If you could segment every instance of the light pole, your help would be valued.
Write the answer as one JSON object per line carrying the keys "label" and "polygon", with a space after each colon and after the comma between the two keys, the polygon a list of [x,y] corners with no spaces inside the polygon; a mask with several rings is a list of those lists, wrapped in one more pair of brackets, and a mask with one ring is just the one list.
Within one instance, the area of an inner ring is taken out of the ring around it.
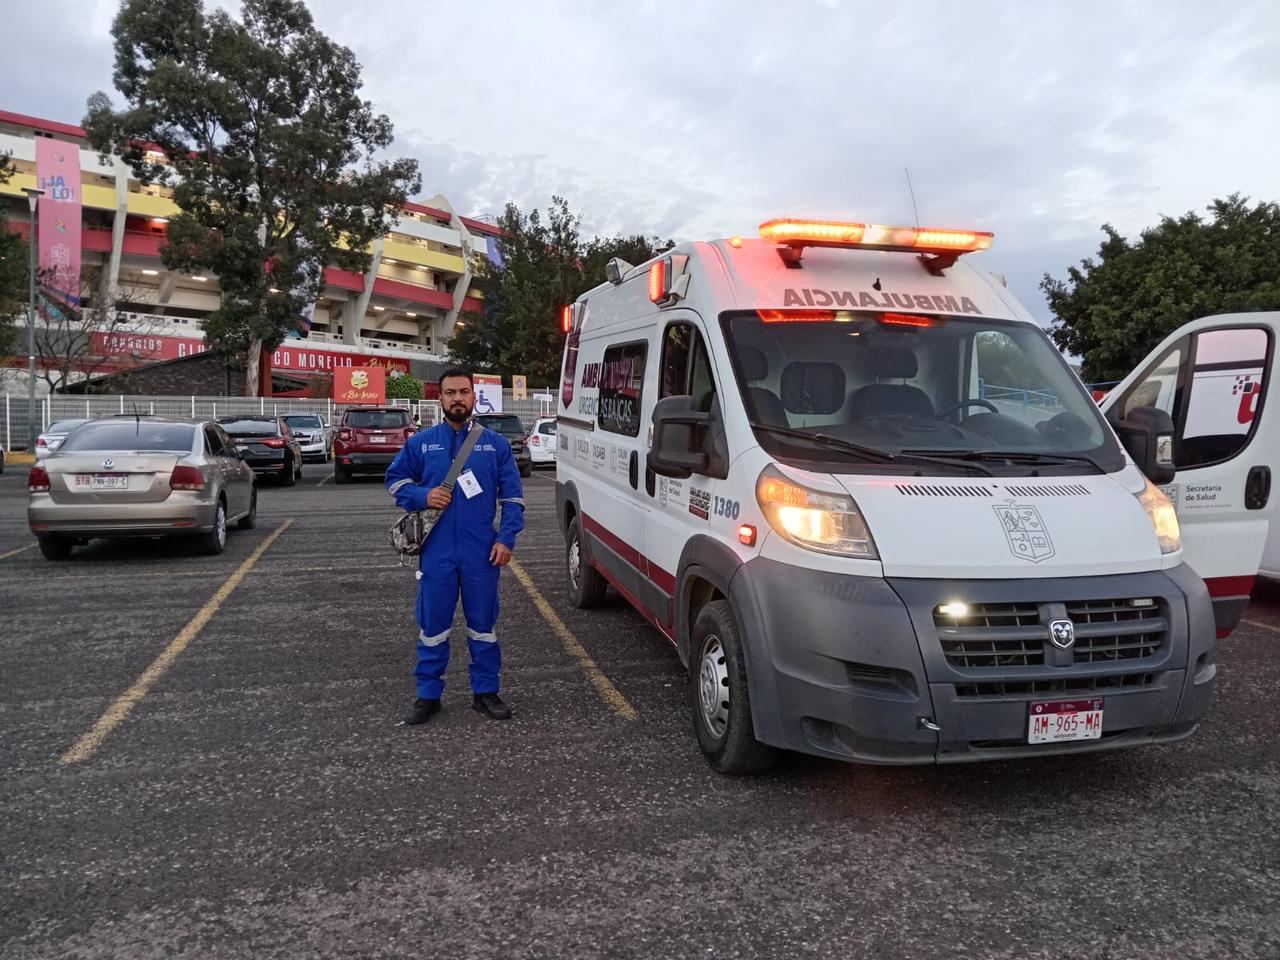
{"label": "light pole", "polygon": [[28,331],[28,403],[27,411],[28,431],[28,441],[27,452],[34,455],[39,429],[35,411],[36,346],[35,339],[36,309],[36,252],[38,240],[37,234],[38,224],[37,199],[46,192],[40,188],[23,187],[23,191],[27,194],[29,205],[31,229],[29,239],[29,306],[27,327]]}

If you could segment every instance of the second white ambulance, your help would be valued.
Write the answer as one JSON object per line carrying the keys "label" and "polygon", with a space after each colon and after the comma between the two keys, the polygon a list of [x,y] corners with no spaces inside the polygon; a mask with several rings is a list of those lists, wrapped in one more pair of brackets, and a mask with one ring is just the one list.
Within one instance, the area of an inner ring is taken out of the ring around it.
{"label": "second white ambulance", "polygon": [[1177,516],[1157,484],[1172,480],[1172,421],[1155,406],[1133,407],[1114,431],[1043,332],[1003,286],[961,256],[990,246],[990,233],[777,219],[762,225],[760,238],[683,244],[642,266],[611,262],[608,280],[564,310],[566,342],[558,416],[557,498],[573,600],[584,608],[600,603],[610,584],[670,640],[689,669],[688,700],[698,741],[713,767],[722,772],[759,771],[778,747],[867,763],[947,762],[1123,747],[1186,737],[1206,713],[1214,681],[1215,618],[1204,582],[1183,561]]}

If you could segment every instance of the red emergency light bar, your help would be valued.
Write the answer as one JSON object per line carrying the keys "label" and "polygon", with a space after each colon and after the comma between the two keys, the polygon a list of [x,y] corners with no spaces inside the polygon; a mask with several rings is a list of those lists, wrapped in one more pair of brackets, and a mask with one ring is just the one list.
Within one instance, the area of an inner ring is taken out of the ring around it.
{"label": "red emergency light bar", "polygon": [[931,327],[939,325],[940,321],[936,318],[927,316],[886,312],[879,316],[879,322],[883,324],[916,327]]}
{"label": "red emergency light bar", "polygon": [[938,272],[953,264],[958,256],[965,253],[989,249],[993,241],[993,234],[989,232],[919,227],[901,227],[834,221],[808,220],[788,218],[765,221],[760,226],[760,235],[765,240],[778,244],[780,256],[789,267],[798,267],[805,247],[811,246],[856,248],[870,250],[912,252],[928,255],[926,264],[932,272]]}
{"label": "red emergency light bar", "polygon": [[777,309],[760,309],[756,311],[760,320],[765,323],[805,323],[834,322],[836,314],[835,310],[799,310]]}

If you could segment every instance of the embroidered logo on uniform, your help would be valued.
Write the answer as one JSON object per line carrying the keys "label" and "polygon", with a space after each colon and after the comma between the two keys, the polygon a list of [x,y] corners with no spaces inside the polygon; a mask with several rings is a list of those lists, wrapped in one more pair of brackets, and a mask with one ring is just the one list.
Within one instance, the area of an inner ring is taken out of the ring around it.
{"label": "embroidered logo on uniform", "polygon": [[475,447],[476,450],[492,452],[496,452],[496,447],[491,444],[482,444],[478,443]]}
{"label": "embroidered logo on uniform", "polygon": [[424,444],[422,448],[424,452],[438,451],[442,451],[445,449],[442,444],[434,443]]}

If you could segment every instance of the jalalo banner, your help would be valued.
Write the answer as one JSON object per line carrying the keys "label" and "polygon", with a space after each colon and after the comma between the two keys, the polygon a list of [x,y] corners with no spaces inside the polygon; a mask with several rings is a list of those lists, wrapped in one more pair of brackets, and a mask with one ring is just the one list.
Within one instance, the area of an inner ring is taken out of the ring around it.
{"label": "jalalo banner", "polygon": [[385,382],[386,378],[386,370],[380,367],[343,367],[334,370],[333,400],[338,403],[381,404],[386,402]]}
{"label": "jalalo banner", "polygon": [[79,307],[80,298],[81,242],[81,218],[82,196],[80,179],[79,150],[76,145],[45,137],[35,137],[38,186],[45,192],[38,198],[38,253],[40,270],[47,272],[44,287],[46,313]]}

